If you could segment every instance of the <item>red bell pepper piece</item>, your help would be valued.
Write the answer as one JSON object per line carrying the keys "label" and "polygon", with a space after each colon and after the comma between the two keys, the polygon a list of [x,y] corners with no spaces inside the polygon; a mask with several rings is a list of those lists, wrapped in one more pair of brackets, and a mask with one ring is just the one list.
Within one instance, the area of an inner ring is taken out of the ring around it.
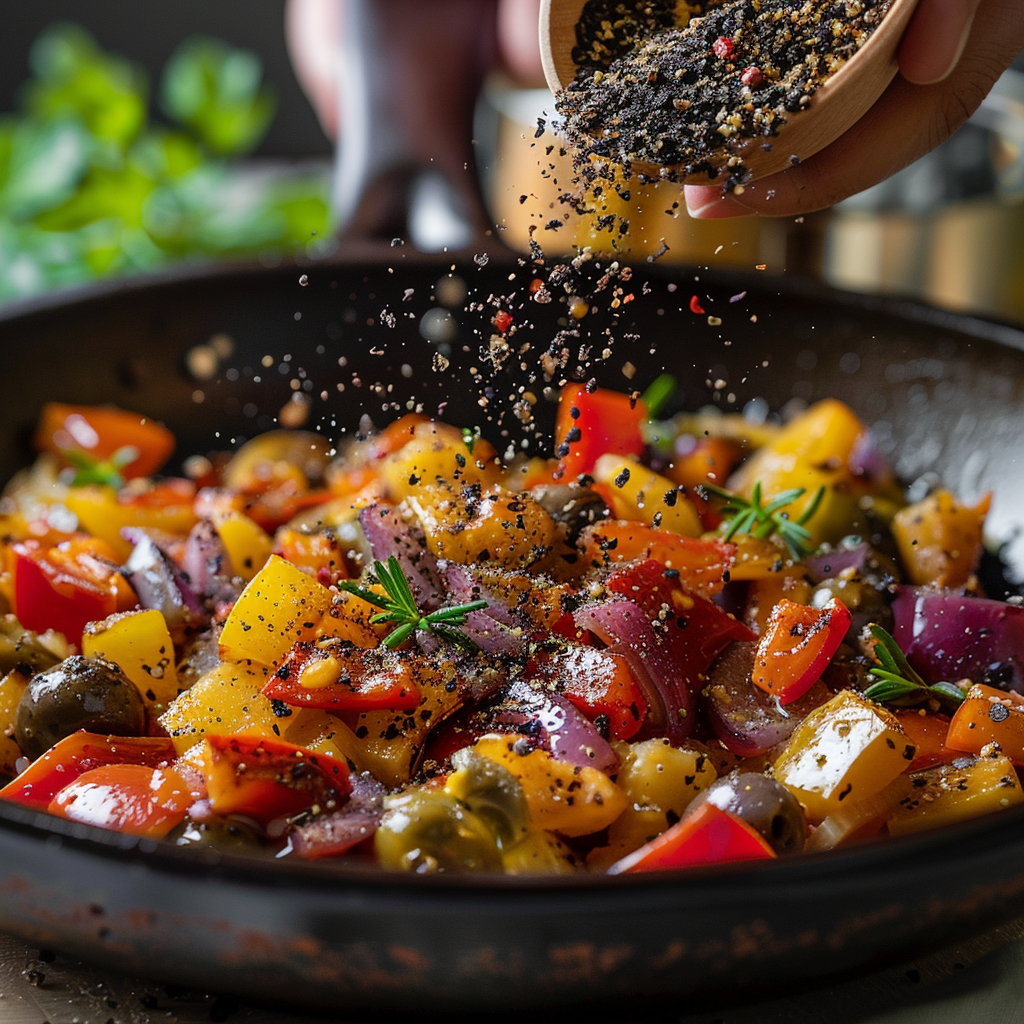
{"label": "red bell pepper piece", "polygon": [[610,739],[628,740],[639,731],[647,712],[647,703],[642,689],[623,655],[580,644],[568,644],[562,648],[549,652],[542,652],[528,665],[529,676],[562,694],[592,722],[602,715],[607,719]]}
{"label": "red bell pepper piece", "polygon": [[139,764],[121,763],[95,768],[85,772],[58,792],[47,808],[50,813],[70,820],[132,835],[161,839],[183,820],[189,807],[202,795],[201,789],[193,789],[188,780],[173,767],[154,768]]}
{"label": "red bell pepper piece", "polygon": [[206,738],[198,767],[205,779],[211,808],[214,813],[222,815],[239,814],[252,818],[264,826],[275,819],[293,816],[315,805],[325,810],[334,810],[352,790],[347,765],[331,757],[280,741],[251,736],[212,736]]}
{"label": "red bell pepper piece", "polygon": [[42,409],[34,441],[37,450],[60,456],[68,449],[86,453],[100,461],[107,460],[120,449],[131,448],[137,453],[134,459],[120,469],[120,475],[126,479],[149,476],[155,472],[167,461],[175,446],[174,435],[164,427],[141,415],[111,407],[79,406],[48,402]]}
{"label": "red bell pepper piece", "polygon": [[14,613],[24,627],[41,633],[50,627],[63,634],[71,643],[80,644],[84,627],[88,622],[102,620],[119,611],[126,611],[137,604],[134,593],[114,565],[103,556],[106,545],[92,538],[75,536],[46,549],[33,539],[11,545],[13,564]]}
{"label": "red bell pepper piece", "polygon": [[770,845],[756,830],[736,816],[706,801],[695,811],[685,817],[659,836],[612,865],[609,874],[617,874],[674,869],[748,860],[768,860],[776,856]]}
{"label": "red bell pepper piece", "polygon": [[617,392],[604,389],[588,390],[586,386],[570,384],[562,389],[555,430],[556,455],[560,460],[556,477],[565,482],[575,481],[579,475],[592,472],[598,458],[603,454],[642,456],[645,446],[640,427],[648,418],[645,402]]}
{"label": "red bell pepper piece", "polygon": [[804,695],[819,678],[835,654],[850,626],[851,614],[843,603],[833,597],[821,610],[784,599],[775,604],[757,647],[752,681],[764,691],[775,695],[784,706]]}
{"label": "red bell pepper piece", "polygon": [[[299,642],[292,649],[286,660],[261,691],[265,696],[294,707],[324,709],[332,712],[390,710],[413,711],[421,704],[422,696],[416,681],[415,665],[410,655],[376,650],[365,652],[359,649],[341,650],[321,650],[312,642]],[[336,675],[337,681],[315,686],[305,685],[306,680],[325,673],[328,679]]]}
{"label": "red bell pepper piece", "polygon": [[679,583],[688,590],[708,598],[721,591],[735,558],[736,546],[718,539],[705,539],[686,537],[642,523],[623,520],[606,520],[587,527],[581,534],[578,544],[586,560],[596,567],[627,561],[652,560],[679,573]]}
{"label": "red bell pepper piece", "polygon": [[168,767],[176,761],[177,753],[171,740],[166,737],[115,737],[79,731],[61,740],[0,791],[0,798],[45,811],[58,793],[85,773],[103,767],[118,764],[140,765],[152,769]]}

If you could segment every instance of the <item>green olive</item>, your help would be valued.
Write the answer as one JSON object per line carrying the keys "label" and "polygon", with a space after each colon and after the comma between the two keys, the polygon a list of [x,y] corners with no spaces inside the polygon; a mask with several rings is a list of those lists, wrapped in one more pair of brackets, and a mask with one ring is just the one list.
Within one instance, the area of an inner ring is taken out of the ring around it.
{"label": "green olive", "polygon": [[489,826],[496,839],[499,849],[507,850],[525,837],[529,824],[529,810],[522,787],[514,775],[502,765],[466,748],[455,753],[451,759],[456,771],[446,779],[445,790],[460,800]]}
{"label": "green olive", "polygon": [[146,730],[146,708],[139,690],[117,665],[106,660],[75,655],[66,659],[55,667],[31,678],[17,708],[15,719],[15,738],[24,755],[34,760],[63,738],[79,730],[121,736],[141,736]]}
{"label": "green olive", "polygon": [[379,861],[383,867],[423,874],[444,872],[463,873],[488,871],[502,872],[502,860],[496,839],[488,824],[456,797],[442,789],[417,789],[385,800],[386,811],[375,835],[375,846]]}
{"label": "green olive", "polygon": [[732,773],[717,780],[689,806],[687,814],[693,813],[705,801],[740,818],[757,831],[780,854],[797,853],[803,849],[807,831],[806,823],[801,807],[793,794],[779,782],[755,772]]}

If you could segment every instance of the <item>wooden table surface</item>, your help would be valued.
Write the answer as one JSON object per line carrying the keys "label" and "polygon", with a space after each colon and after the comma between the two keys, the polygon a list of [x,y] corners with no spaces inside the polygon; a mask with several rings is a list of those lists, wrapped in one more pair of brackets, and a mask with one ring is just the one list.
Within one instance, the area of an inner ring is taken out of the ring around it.
{"label": "wooden table surface", "polygon": [[[894,967],[877,974],[745,1007],[655,1016],[659,1024],[816,1024],[973,1024],[1020,1024],[1024,1019],[1024,919],[949,950]],[[234,1024],[315,1024],[327,1020],[341,1024],[360,1024],[360,1018],[289,1013],[252,1004],[236,998],[183,990],[91,967],[76,960],[29,946],[16,938],[0,935],[0,1024],[207,1024],[212,1021]],[[579,1018],[593,1024],[632,1024],[643,1017],[627,1018],[588,1011]],[[390,1019],[408,1021],[410,1014],[396,1014],[393,1018],[375,1017],[376,1022]],[[561,1011],[556,1018],[567,1024],[577,1018]]]}

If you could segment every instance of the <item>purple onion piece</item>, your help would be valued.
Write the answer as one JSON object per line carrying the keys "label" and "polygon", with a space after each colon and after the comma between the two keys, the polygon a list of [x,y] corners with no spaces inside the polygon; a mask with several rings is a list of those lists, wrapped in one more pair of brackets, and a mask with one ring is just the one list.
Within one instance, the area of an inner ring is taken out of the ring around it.
{"label": "purple onion piece", "polygon": [[182,567],[191,585],[197,593],[215,603],[230,603],[236,600],[241,592],[240,582],[234,576],[227,551],[213,523],[208,520],[201,520],[191,530],[185,542],[182,557]]}
{"label": "purple onion piece", "polygon": [[488,606],[481,610],[484,614],[506,626],[512,627],[521,624],[511,609],[489,588],[484,585],[474,574],[470,567],[461,564],[449,562],[441,562],[440,567],[451,604],[460,604],[482,599],[488,601]]}
{"label": "purple onion piece", "polygon": [[349,777],[353,788],[346,802],[338,810],[317,816],[308,823],[296,827],[291,838],[292,849],[296,855],[304,859],[316,859],[341,855],[362,841],[374,835],[382,816],[382,802],[386,789],[369,775],[354,774]]}
{"label": "purple onion piece", "polygon": [[756,642],[737,642],[729,646],[712,666],[707,684],[701,692],[701,702],[709,725],[728,751],[742,757],[751,757],[765,753],[788,739],[811,710],[829,699],[831,693],[823,683],[816,683],[803,697],[783,708],[776,697],[761,690],[752,680]]}
{"label": "purple onion piece", "polygon": [[964,596],[948,591],[936,591],[913,587],[902,587],[892,608],[895,619],[893,636],[911,664],[929,684],[966,679],[1000,688],[1024,693],[1024,608],[995,600]]}
{"label": "purple onion piece", "polygon": [[864,576],[869,569],[872,549],[866,541],[849,548],[837,548],[827,554],[817,554],[804,560],[803,565],[808,575],[816,585],[824,580],[834,578],[850,568],[855,569],[860,576]]}
{"label": "purple onion piece", "polygon": [[656,635],[644,611],[634,601],[614,600],[599,604],[585,605],[573,614],[578,627],[591,630],[614,650],[626,658],[648,702],[648,717],[637,738],[662,735],[677,743],[689,737],[696,725],[695,700],[682,667],[675,663],[668,648]]}
{"label": "purple onion piece", "polygon": [[581,767],[593,767],[605,772],[614,771],[618,765],[618,759],[610,744],[600,734],[592,723],[565,697],[534,689],[529,683],[519,680],[512,683],[506,691],[506,697],[495,708],[490,720],[497,726],[512,727],[530,739],[534,745],[548,749],[554,758]]}
{"label": "purple onion piece", "polygon": [[879,451],[871,431],[864,431],[856,439],[848,459],[848,468],[866,484],[875,484],[894,479],[893,471],[888,461]]}
{"label": "purple onion piece", "polygon": [[122,571],[136,593],[141,607],[161,611],[170,629],[179,629],[187,625],[191,619],[202,612],[201,602],[176,564],[147,533],[137,528],[129,528],[122,531],[124,537],[135,545]]}
{"label": "purple onion piece", "polygon": [[427,549],[425,536],[422,530],[401,518],[392,506],[376,503],[360,511],[359,522],[376,561],[385,562],[394,554],[409,583],[418,607],[426,613],[442,606],[442,582],[436,559]]}

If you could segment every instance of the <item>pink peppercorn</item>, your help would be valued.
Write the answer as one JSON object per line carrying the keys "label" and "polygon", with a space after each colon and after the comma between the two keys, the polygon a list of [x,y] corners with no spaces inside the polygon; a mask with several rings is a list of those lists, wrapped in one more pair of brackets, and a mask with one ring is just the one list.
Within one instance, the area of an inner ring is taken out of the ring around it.
{"label": "pink peppercorn", "polygon": [[765,77],[761,69],[755,66],[752,66],[745,69],[741,76],[741,80],[742,84],[750,88],[757,88],[765,83]]}
{"label": "pink peppercorn", "polygon": [[715,41],[712,48],[715,54],[722,59],[726,59],[732,55],[735,49],[734,41],[731,37],[723,36],[719,36]]}

